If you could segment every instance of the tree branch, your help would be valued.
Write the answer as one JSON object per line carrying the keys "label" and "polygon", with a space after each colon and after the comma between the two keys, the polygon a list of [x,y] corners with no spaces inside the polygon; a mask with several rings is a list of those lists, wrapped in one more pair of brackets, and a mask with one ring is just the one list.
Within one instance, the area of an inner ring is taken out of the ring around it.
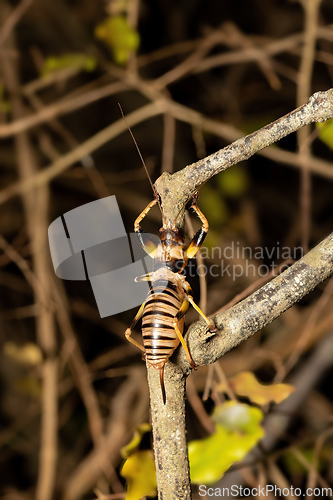
{"label": "tree branch", "polygon": [[[333,273],[333,233],[283,273],[241,302],[229,309],[217,315],[214,319],[217,329],[216,333],[210,332],[204,322],[198,322],[190,326],[187,336],[189,349],[197,365],[211,364],[228,351],[264,327],[297,302]],[[281,118],[244,138],[172,175],[165,172],[154,182],[161,199],[163,223],[164,227],[182,227],[184,220],[184,208],[186,203],[201,185],[214,175],[231,166],[248,158],[258,151],[287,135],[312,122],[323,122],[333,116],[333,89],[325,92],[318,92],[311,97],[307,103]],[[166,500],[175,498],[175,491],[179,500],[191,499],[189,480],[187,450],[185,442],[185,417],[184,413],[185,397],[185,380],[191,369],[183,349],[179,349],[166,366],[165,377],[167,404],[163,405],[160,390],[158,371],[148,367],[148,375],[154,436],[154,446],[159,498]]]}
{"label": "tree branch", "polygon": [[[207,330],[206,324],[200,321],[191,325],[188,332],[188,346],[197,365],[204,365],[212,363],[236,346],[270,323],[294,304],[300,300],[333,273],[333,232],[331,234],[293,265],[270,282],[233,307],[215,316],[214,320],[218,330],[217,334],[213,334]],[[180,351],[179,360],[183,366],[189,367],[185,355]]]}
{"label": "tree branch", "polygon": [[186,500],[191,498],[190,477],[187,450],[185,411],[185,386],[186,378],[181,368],[168,362],[165,367],[165,385],[167,397],[167,404],[163,405],[158,371],[152,367],[148,368],[148,378],[150,397],[151,415],[153,432],[155,463],[159,498],[165,500]]}
{"label": "tree branch", "polygon": [[231,166],[247,159],[262,149],[276,142],[291,133],[313,122],[323,122],[333,117],[333,89],[316,93],[311,96],[307,103],[257,131],[236,141],[215,153],[173,174],[165,172],[156,180],[155,185],[161,198],[163,213],[163,222],[168,228],[174,224],[178,227],[183,226],[183,213],[185,205],[191,197],[209,178]]}
{"label": "tree branch", "polygon": [[[211,333],[204,322],[200,321],[191,325],[188,331],[186,340],[190,351],[197,365],[206,365],[214,362],[231,349],[254,334],[272,321],[311,291],[320,283],[333,273],[333,232],[291,267],[273,280],[230,309],[215,316],[214,320],[218,329],[217,333]],[[165,375],[167,405],[163,405],[160,388],[158,372],[153,368],[148,368],[148,375],[154,436],[154,447],[159,493],[159,498],[166,500],[175,498],[172,493],[177,490],[178,500],[186,500],[191,498],[188,483],[187,449],[184,443],[185,429],[185,416],[184,412],[185,398],[184,388],[186,376],[192,371],[186,357],[184,349],[179,349],[166,366]]]}

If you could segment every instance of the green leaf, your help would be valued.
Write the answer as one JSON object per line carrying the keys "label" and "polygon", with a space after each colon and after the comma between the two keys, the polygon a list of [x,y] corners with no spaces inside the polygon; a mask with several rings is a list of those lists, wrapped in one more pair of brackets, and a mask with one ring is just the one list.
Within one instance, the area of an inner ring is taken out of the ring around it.
{"label": "green leaf", "polygon": [[40,72],[44,76],[46,76],[53,73],[66,68],[81,69],[88,72],[94,71],[96,67],[96,61],[94,58],[83,53],[70,53],[60,56],[54,56],[46,58]]}
{"label": "green leaf", "polygon": [[198,204],[205,215],[209,221],[210,226],[219,226],[224,223],[225,223],[228,217],[228,209],[221,194],[215,189],[206,184],[200,189],[199,198]]}
{"label": "green leaf", "polygon": [[245,404],[240,404],[234,401],[229,401],[217,407],[214,412],[213,418],[216,423],[216,431],[210,436],[204,439],[193,441],[189,443],[189,455],[191,479],[193,483],[200,484],[212,484],[219,480],[232,464],[243,459],[247,454],[258,442],[263,437],[264,433],[260,423],[264,416],[261,410]]}
{"label": "green leaf", "polygon": [[149,450],[135,452],[127,459],[123,465],[120,474],[126,479],[127,489],[125,500],[138,500],[146,496],[156,496],[157,492],[157,488],[155,467],[152,452]]}
{"label": "green leaf", "polygon": [[331,119],[323,123],[316,123],[316,127],[319,132],[319,139],[323,142],[332,150],[333,150],[333,119]]}
{"label": "green leaf", "polygon": [[[303,448],[298,446],[297,449],[300,454],[304,459],[305,464],[298,457],[293,450],[287,450],[281,455],[281,459],[283,463],[287,469],[291,474],[301,476],[307,476],[308,470],[306,466],[306,462],[312,464],[315,457],[315,453],[314,449]],[[320,459],[317,465],[317,471],[320,472],[322,471],[325,465],[324,460]],[[332,449],[331,451],[330,456],[332,456]]]}
{"label": "green leaf", "polygon": [[238,165],[231,168],[229,168],[216,177],[217,182],[220,189],[223,194],[230,197],[237,198],[243,195],[246,191],[248,187],[249,181],[247,173],[245,169]]}
{"label": "green leaf", "polygon": [[95,28],[95,37],[102,41],[109,49],[116,63],[120,65],[123,65],[127,63],[131,53],[139,48],[140,38],[138,32],[131,27],[124,16],[112,16],[107,18]]}

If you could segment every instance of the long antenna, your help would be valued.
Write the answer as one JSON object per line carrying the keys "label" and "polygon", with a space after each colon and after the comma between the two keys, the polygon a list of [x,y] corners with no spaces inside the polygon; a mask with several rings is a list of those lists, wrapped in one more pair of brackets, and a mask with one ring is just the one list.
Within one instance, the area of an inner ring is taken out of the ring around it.
{"label": "long antenna", "polygon": [[128,129],[136,148],[140,158],[143,166],[145,170],[155,197],[157,200],[158,205],[162,213],[161,206],[159,201],[159,197],[155,188],[153,184],[146,165],[138,145],[133,133],[131,129],[128,124],[121,106],[119,102],[118,104],[122,116]]}

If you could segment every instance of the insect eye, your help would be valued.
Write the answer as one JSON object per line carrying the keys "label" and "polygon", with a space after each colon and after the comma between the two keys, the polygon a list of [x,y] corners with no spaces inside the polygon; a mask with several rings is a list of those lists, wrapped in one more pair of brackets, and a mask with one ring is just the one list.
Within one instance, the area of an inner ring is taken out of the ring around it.
{"label": "insect eye", "polygon": [[176,271],[180,271],[183,268],[184,262],[182,259],[179,259],[174,262],[174,265],[173,265],[176,270]]}
{"label": "insect eye", "polygon": [[192,198],[186,203],[185,208],[186,210],[190,210],[190,209],[192,205]]}

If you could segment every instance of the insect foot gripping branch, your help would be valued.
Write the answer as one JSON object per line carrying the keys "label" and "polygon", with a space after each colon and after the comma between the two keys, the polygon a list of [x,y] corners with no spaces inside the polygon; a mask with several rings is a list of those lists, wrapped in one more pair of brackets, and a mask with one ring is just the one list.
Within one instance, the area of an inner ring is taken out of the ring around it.
{"label": "insect foot gripping branch", "polygon": [[[160,372],[160,380],[163,402],[166,403],[166,396],[164,384],[164,368],[166,363],[181,342],[189,362],[192,367],[196,366],[189,351],[183,336],[184,326],[184,316],[190,303],[203,318],[212,332],[216,331],[214,323],[209,319],[205,315],[193,300],[192,290],[183,273],[189,258],[194,257],[203,242],[208,230],[208,221],[196,205],[194,200],[191,207],[202,222],[202,226],[195,235],[185,251],[184,246],[184,238],[181,231],[175,227],[160,229],[160,241],[157,247],[141,227],[140,223],[150,210],[159,200],[153,199],[135,221],[134,228],[139,237],[142,247],[154,260],[153,272],[136,278],[136,281],[148,281],[150,288],[146,299],[139,309],[131,324],[125,333],[126,338],[145,354],[148,366],[152,366]],[[134,327],[140,318],[142,318],[142,326],[143,346],[131,338],[131,334]]]}

